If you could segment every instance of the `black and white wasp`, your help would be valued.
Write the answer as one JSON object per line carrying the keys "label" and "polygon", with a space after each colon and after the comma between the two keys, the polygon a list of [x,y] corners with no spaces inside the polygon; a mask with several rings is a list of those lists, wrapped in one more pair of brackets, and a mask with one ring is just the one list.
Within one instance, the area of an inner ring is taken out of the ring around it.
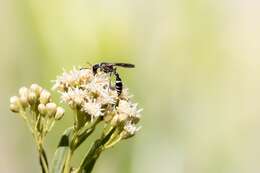
{"label": "black and white wasp", "polygon": [[112,63],[102,62],[97,64],[96,64],[92,66],[92,68],[94,75],[98,72],[98,70],[102,71],[106,73],[108,73],[112,76],[113,74],[115,77],[115,88],[117,92],[118,96],[121,95],[123,89],[123,85],[122,78],[121,80],[119,73],[115,70],[117,70],[117,67],[130,68],[134,68],[135,66],[134,64],[124,63]]}

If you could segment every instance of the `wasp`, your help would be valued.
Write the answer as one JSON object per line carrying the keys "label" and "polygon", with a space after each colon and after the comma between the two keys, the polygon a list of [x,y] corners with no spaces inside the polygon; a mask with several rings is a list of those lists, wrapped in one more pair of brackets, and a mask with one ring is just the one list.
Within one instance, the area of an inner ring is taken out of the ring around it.
{"label": "wasp", "polygon": [[116,67],[132,68],[136,67],[135,66],[135,65],[127,63],[113,63],[101,62],[103,63],[96,64],[92,66],[93,73],[96,74],[98,69],[99,69],[104,72],[107,73],[112,73],[116,71]]}
{"label": "wasp", "polygon": [[118,96],[120,96],[122,92],[123,88],[123,83],[121,78],[120,77],[119,73],[117,73],[117,67],[130,68],[134,68],[135,66],[134,64],[124,63],[113,63],[101,62],[101,63],[93,65],[92,68],[94,75],[98,72],[98,70],[105,72],[110,74],[110,76],[114,75],[115,77],[115,89],[117,92]]}

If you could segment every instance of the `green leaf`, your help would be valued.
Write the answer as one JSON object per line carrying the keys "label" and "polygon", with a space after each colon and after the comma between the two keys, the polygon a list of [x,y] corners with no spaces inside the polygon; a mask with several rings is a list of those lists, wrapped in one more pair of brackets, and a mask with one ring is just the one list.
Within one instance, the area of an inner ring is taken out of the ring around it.
{"label": "green leaf", "polygon": [[62,173],[64,168],[64,166],[66,159],[67,155],[70,151],[70,146],[69,146],[71,135],[73,131],[73,128],[71,127],[67,129],[66,129],[61,138],[58,146],[55,152],[52,162],[51,166],[51,170],[50,173]]}

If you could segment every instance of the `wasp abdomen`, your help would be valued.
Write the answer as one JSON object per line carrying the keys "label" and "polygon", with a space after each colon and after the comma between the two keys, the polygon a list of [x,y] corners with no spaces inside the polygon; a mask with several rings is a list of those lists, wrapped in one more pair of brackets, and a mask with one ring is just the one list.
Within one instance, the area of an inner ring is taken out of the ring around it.
{"label": "wasp abdomen", "polygon": [[123,85],[122,81],[118,73],[115,73],[116,79],[115,84],[115,88],[117,92],[118,96],[122,93]]}

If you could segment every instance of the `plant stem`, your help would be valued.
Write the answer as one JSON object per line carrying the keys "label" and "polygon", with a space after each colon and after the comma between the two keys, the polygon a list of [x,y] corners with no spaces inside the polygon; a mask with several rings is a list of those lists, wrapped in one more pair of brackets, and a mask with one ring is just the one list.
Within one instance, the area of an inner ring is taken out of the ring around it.
{"label": "plant stem", "polygon": [[64,173],[70,173],[70,164],[72,157],[73,153],[72,149],[70,149],[66,159],[64,169]]}
{"label": "plant stem", "polygon": [[98,159],[100,155],[103,150],[103,147],[105,144],[110,138],[116,129],[117,128],[112,128],[106,135],[101,137],[100,139],[96,140],[92,146],[91,147],[87,154],[83,160],[77,172],[78,173],[91,173],[92,170],[95,164],[97,159]]}
{"label": "plant stem", "polygon": [[[67,154],[64,166],[64,173],[69,173],[71,168],[71,162],[74,151],[86,140],[86,138],[90,136],[95,129],[96,125],[101,121],[101,118],[98,118],[93,124],[82,133],[79,132],[82,127],[83,129],[83,124],[81,124],[75,128],[73,130],[72,140],[70,142],[68,154]],[[78,118],[80,117],[80,114],[77,115],[79,115]],[[80,129],[76,128],[79,127],[80,127]]]}
{"label": "plant stem", "polygon": [[76,150],[86,139],[87,138],[90,136],[95,129],[97,125],[101,120],[101,117],[97,118],[96,120],[89,128],[85,129],[85,131],[79,134],[77,134],[75,135],[71,146],[73,150]]}
{"label": "plant stem", "polygon": [[79,110],[77,110],[75,120],[75,127],[76,131],[79,131],[85,124],[87,120],[86,117],[86,115]]}
{"label": "plant stem", "polygon": [[37,146],[38,144],[37,148],[38,146],[39,159],[42,170],[42,173],[47,173],[49,172],[48,163],[47,156],[42,144],[43,143],[38,143]]}

